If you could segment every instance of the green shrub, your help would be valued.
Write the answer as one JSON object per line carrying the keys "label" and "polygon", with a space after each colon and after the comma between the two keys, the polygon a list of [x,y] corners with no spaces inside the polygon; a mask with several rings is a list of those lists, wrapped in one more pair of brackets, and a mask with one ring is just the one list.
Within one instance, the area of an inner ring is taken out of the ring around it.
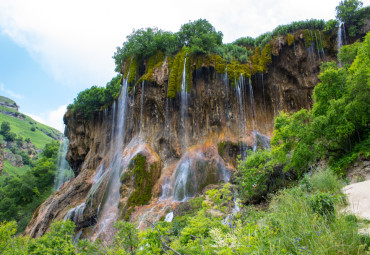
{"label": "green shrub", "polygon": [[327,193],[318,192],[310,197],[310,205],[314,212],[315,212],[320,215],[325,216],[329,218],[333,216],[334,216],[334,209],[335,200],[333,196]]}
{"label": "green shrub", "polygon": [[249,200],[254,197],[261,197],[267,193],[267,183],[268,177],[273,171],[273,164],[271,154],[269,150],[259,150],[253,154],[250,150],[247,157],[244,161],[239,162],[238,168],[238,172],[236,176],[236,182],[238,186],[239,195],[243,199]]}
{"label": "green shrub", "polygon": [[315,190],[322,192],[328,192],[335,193],[340,192],[343,185],[343,184],[334,173],[330,168],[324,169],[326,170],[316,172],[312,175],[310,179],[311,187]]}

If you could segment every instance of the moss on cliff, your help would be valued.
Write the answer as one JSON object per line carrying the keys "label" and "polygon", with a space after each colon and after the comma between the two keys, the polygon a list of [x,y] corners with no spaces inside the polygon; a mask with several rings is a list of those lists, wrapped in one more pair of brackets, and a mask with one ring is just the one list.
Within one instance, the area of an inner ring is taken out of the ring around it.
{"label": "moss on cliff", "polygon": [[137,74],[138,74],[138,69],[139,65],[138,64],[138,60],[136,56],[131,56],[133,57],[129,57],[125,62],[130,64],[126,67],[124,74],[124,78],[128,81],[127,82],[132,84],[133,83],[135,82]]}
{"label": "moss on cliff", "polygon": [[150,200],[152,196],[152,190],[155,180],[153,180],[155,173],[158,169],[157,163],[153,163],[148,168],[146,157],[141,154],[137,154],[130,162],[128,170],[122,175],[121,180],[122,183],[132,185],[132,192],[129,197],[127,201],[127,209],[124,213],[124,218],[127,220],[134,209],[133,207],[147,204]]}
{"label": "moss on cliff", "polygon": [[289,47],[290,46],[294,43],[294,36],[292,34],[288,33],[286,37],[286,41]]}
{"label": "moss on cliff", "polygon": [[[174,57],[173,61],[169,62],[169,66],[170,74],[169,78],[167,96],[170,98],[174,98],[177,94],[177,93],[181,91],[181,85],[183,81],[183,71],[185,66],[185,74],[186,90],[189,91],[191,87],[192,83],[192,73],[193,69],[192,64],[192,58],[189,54],[189,48],[183,47],[181,51]],[[185,62],[186,59],[186,64]]]}
{"label": "moss on cliff", "polygon": [[154,69],[159,67],[163,64],[164,56],[163,52],[161,51],[157,51],[154,55],[150,56],[146,61],[146,67],[145,74],[136,82],[139,83],[145,81],[154,82],[153,71]]}

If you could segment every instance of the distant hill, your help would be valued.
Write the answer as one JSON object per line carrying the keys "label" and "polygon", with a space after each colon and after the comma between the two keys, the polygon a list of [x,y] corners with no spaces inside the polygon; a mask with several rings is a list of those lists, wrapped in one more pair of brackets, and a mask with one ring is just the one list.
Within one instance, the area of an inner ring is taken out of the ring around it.
{"label": "distant hill", "polygon": [[0,109],[4,109],[8,108],[10,110],[14,110],[18,111],[19,106],[16,103],[16,102],[6,97],[2,96],[0,96],[0,107],[1,107]]}
{"label": "distant hill", "polygon": [[[10,175],[19,174],[27,171],[31,167],[30,161],[35,160],[39,157],[39,154],[46,145],[54,140],[59,140],[62,135],[61,132],[53,128],[38,122],[26,115],[18,111],[19,107],[15,101],[4,96],[0,96],[0,165],[0,174]],[[8,123],[9,131],[5,134],[2,126],[4,123]]]}

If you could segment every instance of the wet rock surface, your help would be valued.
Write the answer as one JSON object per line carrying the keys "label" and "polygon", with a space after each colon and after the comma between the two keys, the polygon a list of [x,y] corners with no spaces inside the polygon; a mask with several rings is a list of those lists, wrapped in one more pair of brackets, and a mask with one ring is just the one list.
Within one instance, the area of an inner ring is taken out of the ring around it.
{"label": "wet rock surface", "polygon": [[[105,241],[111,241],[114,231],[111,223],[118,219],[130,220],[137,223],[139,227],[145,227],[145,220],[157,221],[178,207],[179,201],[183,201],[200,193],[208,185],[228,181],[237,166],[236,157],[247,150],[259,147],[269,147],[269,139],[273,130],[273,120],[279,111],[296,111],[302,108],[310,108],[312,103],[312,91],[318,80],[319,65],[322,59],[307,50],[302,40],[294,46],[280,45],[279,56],[273,58],[268,73],[253,76],[237,88],[225,82],[224,75],[216,73],[213,67],[203,67],[193,72],[193,83],[185,105],[179,93],[174,99],[167,99],[168,68],[165,64],[154,70],[154,81],[136,85],[123,99],[117,99],[116,103],[95,115],[93,119],[84,119],[80,113],[68,111],[63,118],[66,125],[65,134],[70,141],[67,159],[76,176],[63,186],[43,203],[35,212],[25,232],[32,237],[40,236],[47,231],[52,221],[70,218],[75,221],[78,231],[82,231],[82,237],[95,239],[104,236]],[[150,180],[146,179],[139,185],[140,178],[134,175],[130,163],[139,154],[145,157],[146,163],[142,170],[150,176]],[[118,199],[110,208],[116,210],[112,215],[104,205],[109,201],[111,182],[119,180]],[[150,193],[150,198],[141,203],[129,203],[139,187]],[[121,114],[118,108],[119,100],[124,100],[125,110]],[[117,124],[124,113],[124,129],[118,129]],[[117,138],[118,133],[122,134],[122,141]],[[110,215],[111,219],[105,218],[101,215]],[[329,53],[325,60],[331,60]],[[183,104],[187,108],[182,111]]]}

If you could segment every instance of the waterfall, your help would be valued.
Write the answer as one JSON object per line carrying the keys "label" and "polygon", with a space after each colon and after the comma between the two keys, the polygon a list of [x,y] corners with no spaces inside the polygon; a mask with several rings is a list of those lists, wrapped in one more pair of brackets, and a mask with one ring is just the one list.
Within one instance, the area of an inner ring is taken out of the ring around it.
{"label": "waterfall", "polygon": [[321,51],[323,56],[324,61],[325,61],[325,57],[324,46],[322,40],[321,32],[319,32],[320,38]]}
{"label": "waterfall", "polygon": [[54,185],[54,189],[57,190],[61,187],[61,185],[72,178],[74,174],[68,163],[65,158],[67,153],[69,144],[69,140],[65,137],[63,136],[60,141],[60,145],[58,154],[57,167],[55,177]]}
{"label": "waterfall", "polygon": [[162,191],[161,195],[159,199],[161,202],[161,200],[165,200],[169,198],[172,194],[172,186],[169,179],[166,177],[163,185],[162,186]]}
{"label": "waterfall", "polygon": [[344,22],[341,22],[338,28],[337,35],[337,46],[338,52],[345,43],[346,45],[346,39],[345,26]]}
{"label": "waterfall", "polygon": [[[242,75],[240,75],[239,80],[239,82],[235,84],[236,88],[237,98],[239,109],[239,119],[238,117],[239,125],[239,139],[243,141],[243,138],[247,136],[247,132],[246,121],[247,121],[245,109],[245,84],[244,79]],[[247,148],[243,145],[241,147],[241,156],[243,159],[246,155],[246,152]]]}
{"label": "waterfall", "polygon": [[263,73],[261,74],[262,84],[263,100],[264,106],[264,110],[266,119],[267,121],[267,115],[266,117],[267,112],[266,103],[265,96],[264,81],[263,77]]}
{"label": "waterfall", "polygon": [[255,130],[255,117],[256,113],[255,115],[254,99],[253,89],[251,84],[251,80],[249,78],[249,88],[250,100],[252,115],[252,120],[253,118],[252,125],[252,130]]}
{"label": "waterfall", "polygon": [[226,94],[226,98],[229,98],[229,94],[228,81],[227,66],[226,64],[225,72],[223,76],[223,81],[224,87]]}
{"label": "waterfall", "polygon": [[142,84],[141,99],[141,106],[140,121],[140,133],[141,133],[143,126],[143,114],[144,100],[144,96],[145,82],[143,79]]}
{"label": "waterfall", "polygon": [[317,38],[316,32],[315,30],[315,35],[316,47],[319,59],[320,62],[320,57],[319,44]]}
{"label": "waterfall", "polygon": [[85,209],[86,205],[87,204],[83,203],[69,210],[65,217],[64,216],[64,220],[70,219],[71,220],[77,224],[78,222],[82,222],[83,218],[83,213]]}
{"label": "waterfall", "polygon": [[[97,238],[106,230],[112,228],[114,222],[118,216],[118,205],[120,197],[120,185],[121,187],[120,176],[121,172],[126,162],[123,162],[122,156],[125,131],[126,112],[127,110],[127,96],[128,82],[124,79],[120,96],[117,102],[117,121],[113,122],[112,129],[111,145],[110,158],[110,162],[106,170],[108,181],[106,185],[104,194],[99,206],[100,212],[98,216],[98,221],[95,227],[95,234],[92,238],[93,242]],[[112,113],[115,114],[115,106]]]}
{"label": "waterfall", "polygon": [[172,212],[168,212],[170,213],[166,214],[164,221],[167,222],[172,222],[174,215],[174,213]]}
{"label": "waterfall", "polygon": [[194,182],[191,185],[192,179],[191,181],[192,174],[190,166],[190,160],[186,160],[182,162],[181,162],[176,173],[175,177],[174,190],[174,200],[177,201],[185,201],[189,198],[195,195],[196,191],[192,190],[190,186],[192,185],[196,186]]}
{"label": "waterfall", "polygon": [[188,98],[186,79],[186,59],[185,57],[184,64],[182,77],[181,90],[181,123],[184,134],[184,146],[187,147],[187,136],[186,119],[188,107],[187,96]]}

